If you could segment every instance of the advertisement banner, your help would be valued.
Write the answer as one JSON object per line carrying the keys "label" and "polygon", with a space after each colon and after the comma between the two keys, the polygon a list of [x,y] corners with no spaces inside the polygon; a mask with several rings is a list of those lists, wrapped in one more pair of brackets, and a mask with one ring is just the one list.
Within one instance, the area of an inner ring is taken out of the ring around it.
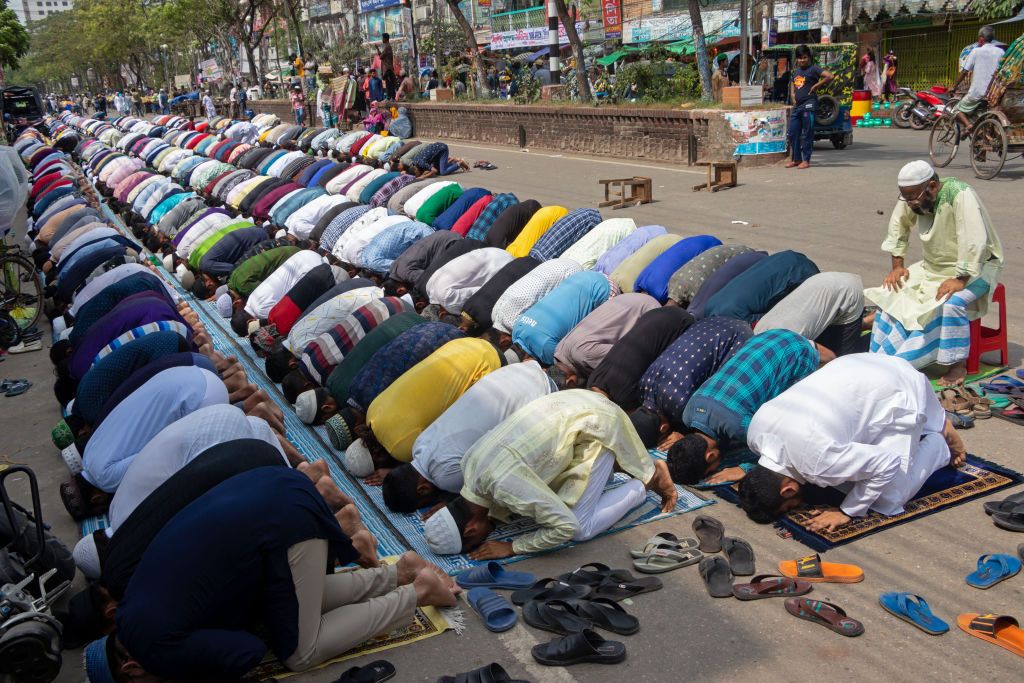
{"label": "advertisement banner", "polygon": [[393,40],[405,36],[405,26],[402,7],[394,6],[364,15],[365,37],[365,42],[377,42],[381,41],[383,33],[387,32]]}
{"label": "advertisement banner", "polygon": [[201,79],[205,81],[216,81],[223,78],[223,72],[220,67],[214,59],[204,60],[199,62]]}
{"label": "advertisement banner", "polygon": [[399,6],[401,4],[401,0],[359,0],[359,9],[360,13],[366,13],[386,8]]}
{"label": "advertisement banner", "polygon": [[791,31],[804,31],[809,30],[809,11],[799,11],[791,13]]}
{"label": "advertisement banner", "polygon": [[620,0],[603,0],[602,10],[603,14],[604,33],[605,39],[617,39],[622,37],[622,23],[621,4]]}
{"label": "advertisement banner", "polygon": [[[545,26],[538,28],[527,28],[502,32],[492,32],[490,40],[490,50],[538,47],[548,46],[548,30]],[[564,26],[559,23],[559,45],[566,45],[569,41]],[[582,35],[583,29],[583,24],[578,22],[575,29]]]}
{"label": "advertisement banner", "polygon": [[729,125],[732,139],[736,144],[735,155],[756,155],[782,152],[786,151],[786,112],[783,108],[778,110],[722,112]]}

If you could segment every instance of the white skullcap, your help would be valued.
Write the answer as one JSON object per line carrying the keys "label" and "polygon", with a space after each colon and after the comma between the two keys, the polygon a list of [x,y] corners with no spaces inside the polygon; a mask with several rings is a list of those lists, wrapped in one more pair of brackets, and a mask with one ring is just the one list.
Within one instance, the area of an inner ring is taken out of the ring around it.
{"label": "white skullcap", "polygon": [[180,282],[185,289],[190,289],[194,283],[194,276],[184,263],[180,263],[175,272]]}
{"label": "white skullcap", "polygon": [[229,290],[228,285],[225,284],[218,287],[215,292],[215,297],[219,298],[221,295],[228,294]]}
{"label": "white skullcap", "polygon": [[928,162],[921,160],[916,160],[905,165],[900,171],[898,177],[898,187],[913,187],[921,185],[932,179],[936,173],[934,168]]}
{"label": "white skullcap", "polygon": [[224,293],[217,298],[216,305],[218,313],[225,319],[232,317],[233,310],[232,309],[232,301],[230,295],[226,293]]}
{"label": "white skullcap", "polygon": [[247,335],[251,335],[258,331],[261,327],[259,321],[254,319],[255,320],[250,320],[247,326]]}
{"label": "white skullcap", "polygon": [[503,354],[508,364],[520,363],[520,358],[511,348],[504,351]]}
{"label": "white skullcap", "polygon": [[294,408],[299,419],[304,423],[308,425],[313,423],[318,409],[316,394],[315,390],[308,390],[298,395]]}
{"label": "white skullcap", "polygon": [[95,541],[94,534],[88,534],[79,540],[72,551],[73,559],[76,565],[88,579],[98,579],[101,574],[101,566]]}
{"label": "white skullcap", "polygon": [[174,272],[174,258],[173,254],[168,254],[163,258],[162,263],[165,269],[169,272]]}
{"label": "white skullcap", "polygon": [[[81,456],[75,444],[73,443],[61,450],[61,455],[72,477],[79,475],[83,470],[83,465]],[[70,403],[68,409],[70,415]]]}
{"label": "white skullcap", "polygon": [[346,281],[350,279],[348,273],[343,269],[339,266],[335,265],[330,265],[333,277],[336,284],[339,284]]}
{"label": "white skullcap", "polygon": [[431,550],[438,555],[450,555],[460,553],[462,548],[461,536],[454,518],[448,508],[444,507],[433,514],[424,524],[424,536]]}
{"label": "white skullcap", "polygon": [[287,236],[288,232],[284,229],[280,229],[275,233],[274,238],[277,239],[281,239]]}
{"label": "white skullcap", "polygon": [[346,449],[344,459],[346,468],[353,476],[360,477],[365,477],[370,475],[375,470],[371,454],[361,439],[357,439]]}

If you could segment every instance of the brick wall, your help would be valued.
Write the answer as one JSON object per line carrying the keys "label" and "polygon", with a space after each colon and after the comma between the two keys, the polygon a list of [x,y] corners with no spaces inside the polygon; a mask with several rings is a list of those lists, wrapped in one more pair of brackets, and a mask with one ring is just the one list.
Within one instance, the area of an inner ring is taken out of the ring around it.
{"label": "brick wall", "polygon": [[[421,139],[429,138],[585,154],[618,159],[640,159],[680,164],[706,160],[724,160],[732,158],[736,144],[729,127],[719,110],[681,110],[648,108],[445,104],[419,102],[402,104],[409,108],[415,136]],[[285,120],[291,115],[286,102],[253,101],[253,110],[273,112]],[[772,165],[785,157],[782,153],[744,157],[743,166]],[[696,158],[690,159],[690,135],[694,138]]]}

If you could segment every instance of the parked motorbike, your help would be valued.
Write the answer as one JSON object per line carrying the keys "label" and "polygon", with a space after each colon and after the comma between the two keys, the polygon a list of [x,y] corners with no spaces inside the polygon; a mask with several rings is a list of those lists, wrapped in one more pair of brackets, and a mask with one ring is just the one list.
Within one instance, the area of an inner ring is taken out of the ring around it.
{"label": "parked motorbike", "polygon": [[[893,114],[894,122],[902,115],[902,122],[908,123],[910,127],[916,130],[921,130],[931,126],[937,118],[941,117],[951,98],[948,93],[948,89],[942,86],[934,86],[930,89],[912,93],[912,99],[909,103],[909,107]],[[901,104],[901,108],[906,106]]]}

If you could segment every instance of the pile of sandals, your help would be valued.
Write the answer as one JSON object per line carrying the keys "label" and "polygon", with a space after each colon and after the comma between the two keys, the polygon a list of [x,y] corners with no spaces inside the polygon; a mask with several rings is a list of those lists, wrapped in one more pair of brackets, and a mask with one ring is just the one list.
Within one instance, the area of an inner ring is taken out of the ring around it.
{"label": "pile of sandals", "polygon": [[1008,375],[1000,375],[987,382],[980,383],[980,387],[987,393],[994,397],[993,414],[1000,418],[1024,426],[1024,380],[1024,369],[1016,369],[1016,377]]}

